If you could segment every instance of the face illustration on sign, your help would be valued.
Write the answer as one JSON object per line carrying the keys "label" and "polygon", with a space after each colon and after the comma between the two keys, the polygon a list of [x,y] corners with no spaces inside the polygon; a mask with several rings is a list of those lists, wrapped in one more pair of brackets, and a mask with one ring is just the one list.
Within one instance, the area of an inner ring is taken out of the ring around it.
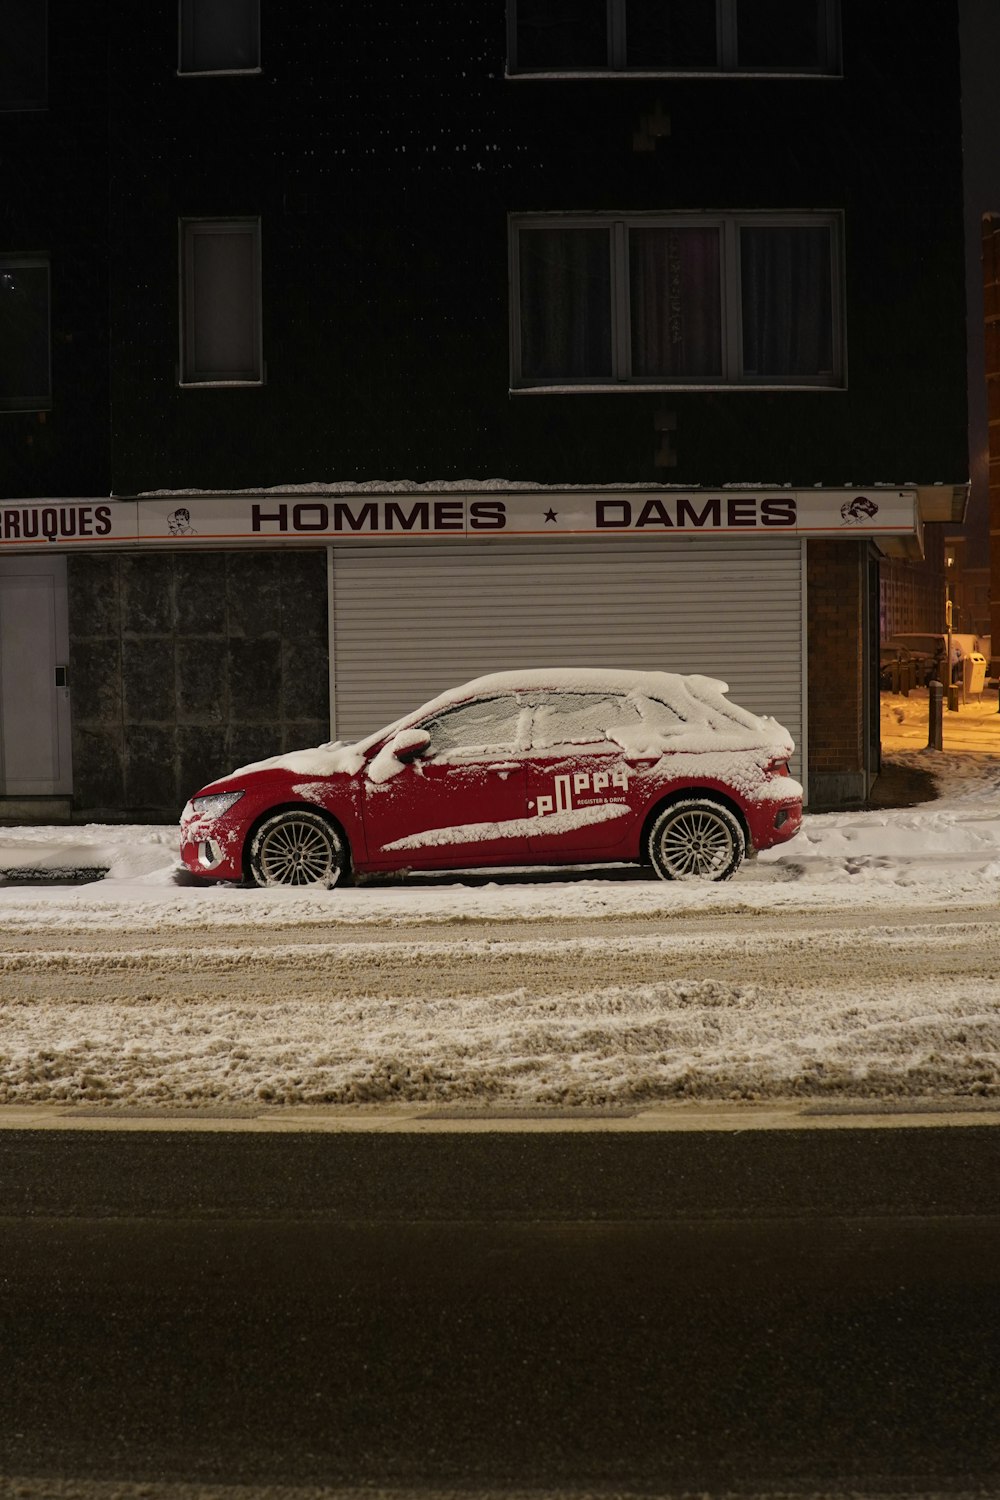
{"label": "face illustration on sign", "polygon": [[192,526],[189,508],[180,507],[171,513],[168,519],[168,529],[172,535],[196,535],[195,530]]}
{"label": "face illustration on sign", "polygon": [[851,502],[846,502],[841,507],[841,515],[845,524],[850,525],[861,525],[874,519],[879,509],[878,504],[866,496],[857,496]]}

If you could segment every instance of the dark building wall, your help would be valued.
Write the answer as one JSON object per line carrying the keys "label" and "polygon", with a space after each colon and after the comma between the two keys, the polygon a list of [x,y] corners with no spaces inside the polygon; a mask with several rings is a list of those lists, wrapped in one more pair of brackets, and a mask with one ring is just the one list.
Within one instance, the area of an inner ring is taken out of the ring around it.
{"label": "dark building wall", "polygon": [[[882,560],[881,565],[880,639],[884,641],[894,634],[908,632],[941,631],[945,629],[945,607],[949,581],[945,565],[944,546],[945,526],[933,522],[924,527],[923,543],[924,555],[922,561]],[[971,631],[973,627],[969,623],[960,624],[956,615],[955,630]]]}
{"label": "dark building wall", "polygon": [[[261,77],[177,78],[175,0],[149,0],[141,24],[113,26],[112,73],[130,84],[112,91],[111,142],[114,488],[121,494],[158,486],[239,487],[328,479],[502,477],[537,481],[816,484],[965,480],[967,467],[957,12],[953,0],[935,0],[915,26],[908,0],[843,0],[843,79],[506,80],[503,2],[339,7],[302,0],[263,0]],[[845,224],[848,388],[844,391],[508,396],[507,214],[512,211],[701,209],[841,209]],[[177,217],[258,213],[262,216],[266,384],[258,390],[178,389]],[[676,467],[657,467],[658,417],[674,414]],[[650,151],[633,149],[644,119],[659,107],[671,126]]]}
{"label": "dark building wall", "polygon": [[863,639],[864,597],[867,575],[867,545],[812,540],[807,547],[808,640],[807,644],[810,801],[820,808],[862,801],[869,790],[865,770],[865,678],[859,642]]}
{"label": "dark building wall", "polygon": [[187,797],[200,786],[240,764],[324,741],[329,735],[328,640],[325,551],[158,554],[122,555],[72,554],[69,561],[75,803],[77,809],[126,811],[175,821]]}
{"label": "dark building wall", "polygon": [[104,0],[81,6],[78,0],[49,0],[48,105],[45,109],[0,112],[0,252],[47,253],[51,261],[51,311],[52,407],[46,412],[0,412],[0,495],[6,498],[108,494],[110,487],[108,403],[108,361],[107,10]]}

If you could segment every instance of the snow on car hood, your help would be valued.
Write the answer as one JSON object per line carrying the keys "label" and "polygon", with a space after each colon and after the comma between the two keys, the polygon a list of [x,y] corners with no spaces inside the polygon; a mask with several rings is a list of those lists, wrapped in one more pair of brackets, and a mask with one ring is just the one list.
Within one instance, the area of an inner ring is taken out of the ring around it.
{"label": "snow on car hood", "polygon": [[772,717],[756,715],[727,699],[728,683],[704,675],[575,667],[502,672],[484,675],[445,692],[405,716],[354,743],[332,742],[309,749],[284,753],[237,768],[211,785],[253,773],[280,770],[310,778],[357,774],[364,764],[367,753],[382,739],[403,728],[475,697],[508,693],[538,695],[547,691],[603,693],[626,699],[634,714],[628,723],[609,722],[602,727],[626,755],[647,757],[679,752],[702,755],[718,752],[754,752],[767,758],[789,756],[795,747],[788,731]]}
{"label": "snow on car hood", "polygon": [[283,770],[309,777],[326,777],[338,774],[355,775],[364,763],[364,752],[368,744],[353,745],[338,741],[303,750],[284,753],[239,767],[218,780],[225,781],[252,773],[265,772],[269,770]]}

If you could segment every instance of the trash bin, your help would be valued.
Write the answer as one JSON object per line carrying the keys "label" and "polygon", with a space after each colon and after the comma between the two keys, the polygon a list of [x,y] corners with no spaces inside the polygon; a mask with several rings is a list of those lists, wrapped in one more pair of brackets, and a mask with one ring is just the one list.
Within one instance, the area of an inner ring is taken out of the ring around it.
{"label": "trash bin", "polygon": [[985,687],[986,659],[981,653],[974,652],[966,655],[963,660],[963,688],[965,697],[976,696],[981,696]]}

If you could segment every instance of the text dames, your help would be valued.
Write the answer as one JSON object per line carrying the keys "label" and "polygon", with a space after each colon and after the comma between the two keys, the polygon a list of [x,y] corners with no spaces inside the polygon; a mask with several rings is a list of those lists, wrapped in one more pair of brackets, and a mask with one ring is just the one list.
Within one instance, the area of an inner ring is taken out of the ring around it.
{"label": "text dames", "polygon": [[649,499],[641,503],[622,499],[596,501],[596,525],[598,529],[692,528],[698,529],[777,528],[795,527],[797,523],[796,499],[790,496],[762,499],[742,495],[724,497],[675,497]]}

